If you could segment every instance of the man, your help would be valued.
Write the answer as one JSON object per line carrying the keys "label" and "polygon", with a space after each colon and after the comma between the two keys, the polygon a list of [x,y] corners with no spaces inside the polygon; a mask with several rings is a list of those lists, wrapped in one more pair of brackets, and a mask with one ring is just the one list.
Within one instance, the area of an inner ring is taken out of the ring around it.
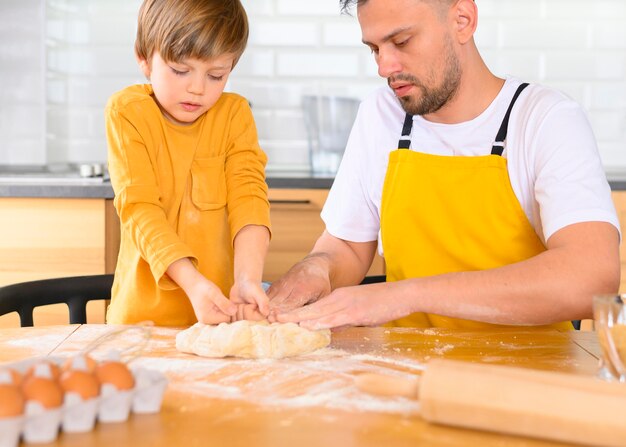
{"label": "man", "polygon": [[[363,41],[372,51],[381,75],[389,83],[362,103],[339,171],[322,212],[326,228],[309,255],[273,284],[268,293],[275,318],[282,322],[293,321],[312,329],[350,325],[375,325],[391,321],[402,326],[469,328],[496,325],[544,325],[571,330],[570,320],[590,318],[592,295],[618,290],[620,274],[618,222],[592,131],[582,109],[561,93],[536,85],[528,86],[513,78],[501,79],[488,71],[472,39],[477,25],[477,7],[473,0],[340,0],[344,9],[356,2]],[[378,244],[386,260],[387,283],[357,286],[367,272]]]}

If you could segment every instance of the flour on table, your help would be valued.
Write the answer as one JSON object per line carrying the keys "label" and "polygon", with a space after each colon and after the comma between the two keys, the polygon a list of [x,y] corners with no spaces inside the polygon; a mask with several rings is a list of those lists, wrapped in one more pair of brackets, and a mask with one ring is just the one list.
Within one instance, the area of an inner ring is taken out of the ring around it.
{"label": "flour on table", "polygon": [[279,323],[257,322],[243,320],[232,323],[221,323],[217,325],[205,325],[200,322],[176,335],[176,347],[180,352],[191,353],[205,357],[219,358],[226,357],[255,358],[268,358],[275,359],[295,356],[311,352],[329,345],[331,339],[330,330],[310,331],[293,323]]}

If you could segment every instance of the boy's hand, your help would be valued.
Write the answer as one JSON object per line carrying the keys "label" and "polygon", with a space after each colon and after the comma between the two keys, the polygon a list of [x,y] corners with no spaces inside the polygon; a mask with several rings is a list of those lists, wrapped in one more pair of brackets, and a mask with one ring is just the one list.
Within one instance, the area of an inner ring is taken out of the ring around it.
{"label": "boy's hand", "polygon": [[236,303],[239,308],[234,320],[246,319],[249,320],[259,320],[266,319],[269,313],[269,300],[262,287],[260,282],[247,280],[240,280],[235,283],[231,289],[230,296],[232,303]]}
{"label": "boy's hand", "polygon": [[230,322],[233,317],[237,314],[238,310],[237,306],[225,297],[217,286],[205,278],[197,282],[187,292],[197,318],[200,323],[207,324],[218,324],[224,322]]}

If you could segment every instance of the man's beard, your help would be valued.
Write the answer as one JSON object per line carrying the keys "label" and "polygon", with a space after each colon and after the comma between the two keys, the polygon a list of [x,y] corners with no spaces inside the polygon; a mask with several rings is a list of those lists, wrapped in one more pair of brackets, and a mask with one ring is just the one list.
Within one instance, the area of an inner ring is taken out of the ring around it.
{"label": "man's beard", "polygon": [[[462,72],[458,58],[454,52],[449,40],[446,46],[447,51],[446,55],[444,71],[444,77],[441,83],[434,87],[427,87],[415,77],[413,75],[401,73],[388,79],[388,83],[399,81],[406,81],[411,83],[417,88],[421,90],[421,94],[417,97],[409,95],[398,98],[405,112],[411,115],[425,115],[436,112],[440,109],[453,98],[457,91],[459,86]],[[431,79],[434,77],[431,72]]]}

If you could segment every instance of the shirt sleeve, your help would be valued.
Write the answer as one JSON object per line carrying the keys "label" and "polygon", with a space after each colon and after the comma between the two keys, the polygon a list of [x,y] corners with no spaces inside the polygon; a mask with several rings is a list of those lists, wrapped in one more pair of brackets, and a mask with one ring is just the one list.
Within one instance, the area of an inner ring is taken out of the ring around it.
{"label": "shirt sleeve", "polygon": [[578,222],[599,221],[611,223],[619,230],[619,224],[612,199],[610,187],[607,181],[591,126],[582,108],[572,100],[563,100],[548,111],[533,135],[528,137],[535,150],[535,165],[536,179],[534,187],[535,197],[539,207],[542,228],[545,240],[564,227]]}
{"label": "shirt sleeve", "polygon": [[267,227],[271,231],[268,195],[268,189],[265,179],[265,166],[267,162],[267,156],[259,146],[256,126],[248,103],[243,99],[234,107],[233,116],[230,125],[230,136],[225,161],[225,175],[227,187],[227,197],[228,217],[231,234],[231,243],[233,243],[238,232],[246,225],[258,225]]}
{"label": "shirt sleeve", "polygon": [[146,140],[138,129],[140,123],[133,124],[130,119],[118,110],[108,107],[106,111],[106,127],[108,146],[108,166],[112,184],[115,194],[114,204],[119,216],[122,231],[128,235],[141,256],[149,265],[155,279],[161,288],[168,289],[178,288],[177,284],[165,274],[167,269],[174,261],[187,257],[196,265],[198,261],[188,246],[182,242],[168,221],[160,197],[156,175],[154,171],[155,161],[151,156]]}

